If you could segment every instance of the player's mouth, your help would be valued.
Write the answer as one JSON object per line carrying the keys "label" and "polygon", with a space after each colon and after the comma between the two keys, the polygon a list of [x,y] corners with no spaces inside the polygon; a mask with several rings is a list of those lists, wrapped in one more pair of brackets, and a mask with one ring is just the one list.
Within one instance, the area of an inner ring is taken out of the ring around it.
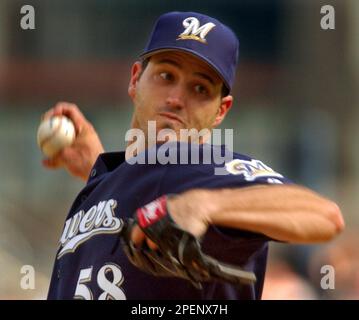
{"label": "player's mouth", "polygon": [[161,112],[157,114],[164,117],[166,117],[168,119],[182,123],[183,125],[185,124],[183,120],[175,114],[170,112]]}

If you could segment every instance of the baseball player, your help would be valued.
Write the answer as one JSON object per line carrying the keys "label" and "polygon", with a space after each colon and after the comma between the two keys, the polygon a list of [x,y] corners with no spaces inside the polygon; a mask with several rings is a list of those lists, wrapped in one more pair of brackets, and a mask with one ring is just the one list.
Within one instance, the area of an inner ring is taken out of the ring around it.
{"label": "baseball player", "polygon": [[[215,146],[203,141],[198,144],[176,141],[169,143],[168,150],[176,161],[166,164],[140,162],[159,152],[164,143],[149,144],[148,121],[155,121],[157,133],[162,129],[172,129],[178,136],[181,129],[213,129],[221,123],[232,106],[233,98],[230,94],[235,76],[239,45],[235,34],[226,26],[214,18],[195,12],[170,12],[159,17],[144,51],[132,67],[128,91],[134,106],[132,128],[142,130],[146,139],[145,148],[130,157],[127,152],[106,153],[94,128],[74,104],[60,102],[43,116],[66,115],[74,122],[77,134],[75,143],[51,159],[42,160],[47,168],[65,168],[73,175],[86,181],[86,185],[76,198],[67,216],[60,239],[48,295],[48,299],[260,299],[263,286],[269,240],[293,243],[312,243],[329,241],[345,227],[340,210],[335,203],[304,187],[295,184],[257,159],[231,152],[231,159],[219,164],[214,161],[205,161],[205,151],[229,153],[225,146]],[[194,152],[194,146],[199,150],[199,163],[181,164],[179,151]],[[221,165],[227,174],[215,175],[215,169]]]}

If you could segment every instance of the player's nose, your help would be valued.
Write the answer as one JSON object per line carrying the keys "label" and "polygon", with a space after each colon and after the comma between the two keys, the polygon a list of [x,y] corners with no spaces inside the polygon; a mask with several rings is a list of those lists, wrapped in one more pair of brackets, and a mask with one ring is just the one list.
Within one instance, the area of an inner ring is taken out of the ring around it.
{"label": "player's nose", "polygon": [[168,92],[166,100],[166,105],[173,108],[178,109],[182,109],[185,107],[186,95],[185,89],[180,85],[176,85],[171,88]]}

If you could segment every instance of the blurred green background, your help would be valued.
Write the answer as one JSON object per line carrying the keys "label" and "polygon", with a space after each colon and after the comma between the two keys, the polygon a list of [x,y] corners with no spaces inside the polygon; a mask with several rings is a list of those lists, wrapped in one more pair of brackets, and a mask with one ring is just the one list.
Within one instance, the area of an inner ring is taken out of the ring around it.
{"label": "blurred green background", "polygon": [[[41,154],[36,144],[36,133],[41,114],[59,101],[75,102],[96,128],[107,151],[123,150],[125,133],[129,126],[132,105],[127,95],[127,86],[131,66],[143,49],[155,19],[162,13],[175,10],[186,11],[197,11],[214,16],[230,26],[240,38],[240,63],[234,90],[235,104],[222,127],[235,129],[234,149],[261,160],[296,182],[307,186],[335,200],[342,209],[347,227],[343,235],[329,245],[303,246],[272,245],[267,284],[272,289],[265,288],[264,298],[324,299],[359,298],[358,217],[357,210],[359,202],[359,111],[358,106],[359,54],[359,0],[210,0],[206,1],[124,0],[64,0],[38,1],[0,0],[0,292],[0,299],[42,299],[46,296],[58,241],[66,215],[75,196],[83,188],[83,183],[71,177],[64,171],[48,171],[41,166]],[[320,287],[320,266],[328,263],[336,267],[336,289],[327,291]],[[36,272],[36,286],[34,290],[23,290],[20,286],[21,275],[20,270],[23,265],[33,265]],[[321,30],[321,6],[330,4],[335,7],[335,30]],[[20,25],[22,5],[32,5],[35,9],[35,30],[21,30]]]}

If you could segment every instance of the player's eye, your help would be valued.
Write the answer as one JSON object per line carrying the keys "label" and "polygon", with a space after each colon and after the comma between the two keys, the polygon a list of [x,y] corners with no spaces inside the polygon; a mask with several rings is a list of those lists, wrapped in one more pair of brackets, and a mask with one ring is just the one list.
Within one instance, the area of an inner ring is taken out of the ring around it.
{"label": "player's eye", "polygon": [[161,72],[159,75],[162,79],[167,81],[171,81],[175,78],[174,77],[171,73],[167,72]]}
{"label": "player's eye", "polygon": [[195,92],[199,94],[204,95],[208,94],[208,91],[206,87],[200,84],[198,84],[194,86],[194,88]]}

